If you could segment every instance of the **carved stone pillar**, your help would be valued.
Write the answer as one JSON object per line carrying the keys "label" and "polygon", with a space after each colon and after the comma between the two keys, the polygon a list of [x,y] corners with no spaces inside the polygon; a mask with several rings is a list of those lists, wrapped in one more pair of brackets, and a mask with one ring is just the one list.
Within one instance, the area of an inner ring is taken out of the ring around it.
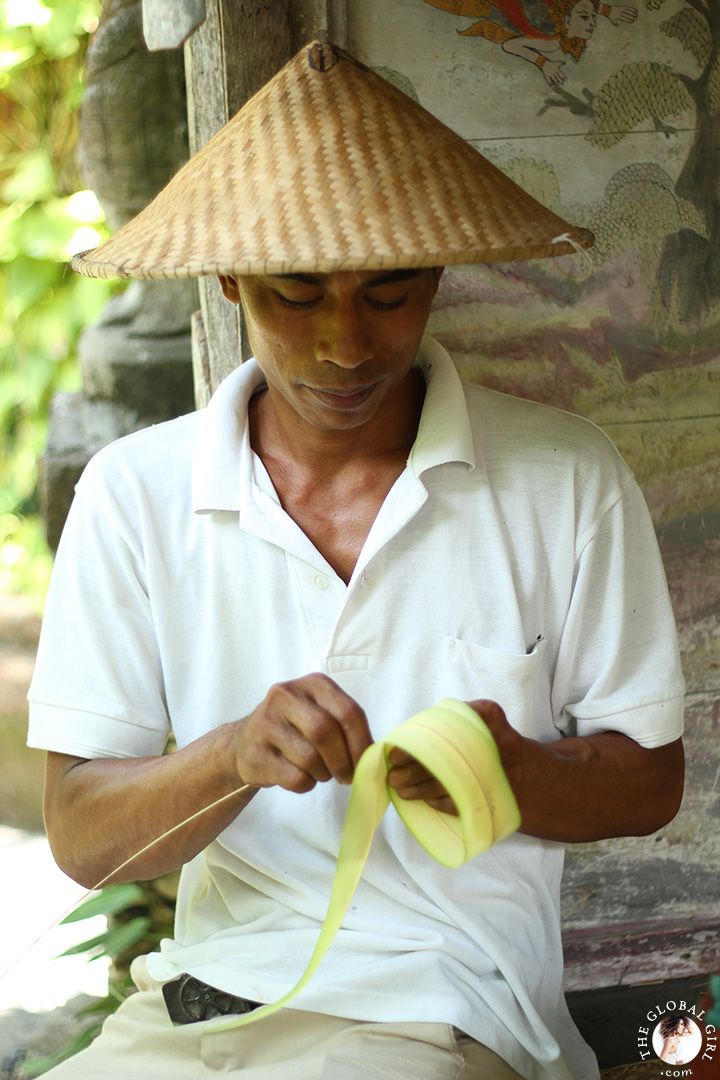
{"label": "carved stone pillar", "polygon": [[[193,407],[190,317],[198,305],[195,281],[137,282],[107,304],[98,321],[83,331],[78,347],[83,383],[83,394],[57,396],[51,409],[49,437],[41,475],[41,487],[49,544],[56,547],[78,477],[92,454],[112,440],[137,429],[190,411]],[[81,112],[79,162],[84,182],[95,191],[114,230],[139,212],[187,159],[188,149],[183,55],[177,50],[149,53],[143,37],[141,0],[107,0],[86,61],[87,84]]]}

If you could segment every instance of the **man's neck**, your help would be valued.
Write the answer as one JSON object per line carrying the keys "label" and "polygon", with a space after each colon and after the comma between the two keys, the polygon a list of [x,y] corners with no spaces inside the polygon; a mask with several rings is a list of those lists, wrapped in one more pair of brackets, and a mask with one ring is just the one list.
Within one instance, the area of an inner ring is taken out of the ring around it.
{"label": "man's neck", "polygon": [[419,368],[412,368],[404,388],[383,404],[370,421],[358,427],[339,430],[315,427],[307,423],[271,386],[252,397],[249,407],[250,440],[252,448],[266,465],[274,461],[292,470],[330,482],[338,475],[358,470],[362,471],[379,463],[397,460],[405,463],[416,437],[425,394],[425,380]]}
{"label": "man's neck", "polygon": [[392,410],[386,409],[360,428],[343,431],[320,431],[294,419],[284,423],[284,411],[275,411],[272,390],[265,391],[251,400],[249,412],[251,445],[263,462],[283,508],[303,531],[343,581],[349,581],[371,527],[389,491],[404,469],[417,433],[425,389],[422,373],[413,368],[405,393],[394,397]]}

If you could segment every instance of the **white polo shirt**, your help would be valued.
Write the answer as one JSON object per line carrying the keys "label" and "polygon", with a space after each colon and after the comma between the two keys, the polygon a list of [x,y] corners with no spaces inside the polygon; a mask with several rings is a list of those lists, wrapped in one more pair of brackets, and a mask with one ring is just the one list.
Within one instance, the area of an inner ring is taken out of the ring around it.
{"label": "white polo shirt", "polygon": [[[90,758],[161,754],[171,726],[181,747],[220,724],[248,715],[272,684],[322,670],[365,708],[375,738],[443,696],[496,699],[522,734],[542,741],[615,729],[652,748],[681,735],[683,686],[672,614],[655,538],[642,495],[608,439],[589,422],[551,408],[461,384],[449,356],[427,337],[419,356],[428,390],[415,446],[373,525],[347,587],[282,508],[266,471],[248,443],[247,403],[264,378],[252,360],[225,380],[206,410],[130,436],[98,453],[83,474],[58,554],[31,693],[31,745]],[[426,1021],[452,1023],[495,1050],[525,1077],[567,1080],[597,1077],[595,1059],[569,1018],[563,996],[558,903],[564,846],[516,834],[458,870],[441,867],[419,847],[391,808],[385,815],[346,920],[315,976],[290,1007],[367,1020]],[[309,959],[327,908],[349,789],[331,781],[304,795],[264,789],[214,843],[183,869],[175,937],[150,958],[150,973],[162,980],[186,971],[237,995],[272,1002],[294,985]]]}

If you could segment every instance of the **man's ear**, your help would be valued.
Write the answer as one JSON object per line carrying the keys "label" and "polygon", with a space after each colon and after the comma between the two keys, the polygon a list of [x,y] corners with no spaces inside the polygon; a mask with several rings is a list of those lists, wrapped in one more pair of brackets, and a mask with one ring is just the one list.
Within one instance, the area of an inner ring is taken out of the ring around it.
{"label": "man's ear", "polygon": [[218,275],[218,279],[220,283],[225,298],[232,303],[239,304],[241,299],[238,284],[236,279],[228,275]]}
{"label": "man's ear", "polygon": [[442,276],[445,268],[443,265],[439,267],[433,267],[434,285],[433,296],[435,296],[437,292],[440,282]]}

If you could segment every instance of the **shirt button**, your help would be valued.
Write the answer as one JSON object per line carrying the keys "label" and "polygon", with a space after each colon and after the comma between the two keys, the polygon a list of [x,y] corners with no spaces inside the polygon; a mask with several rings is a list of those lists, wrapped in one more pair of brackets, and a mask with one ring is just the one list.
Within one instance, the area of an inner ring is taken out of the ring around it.
{"label": "shirt button", "polygon": [[326,589],[329,583],[327,577],[321,574],[316,574],[313,578],[313,584],[319,589]]}

